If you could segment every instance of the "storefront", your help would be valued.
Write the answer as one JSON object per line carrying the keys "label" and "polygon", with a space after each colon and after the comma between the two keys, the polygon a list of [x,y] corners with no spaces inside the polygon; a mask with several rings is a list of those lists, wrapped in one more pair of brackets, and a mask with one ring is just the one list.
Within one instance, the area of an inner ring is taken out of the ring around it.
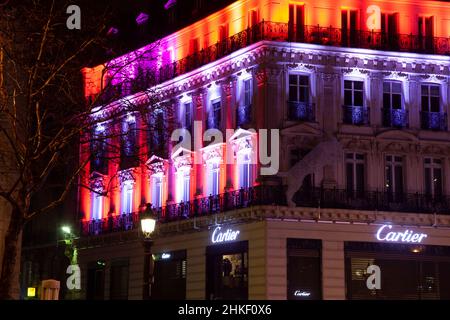
{"label": "storefront", "polygon": [[[152,295],[153,299],[240,299],[325,300],[336,299],[450,299],[450,230],[444,226],[450,225],[450,217],[445,216],[439,217],[440,226],[434,227],[426,220],[427,216],[404,215],[405,219],[410,219],[409,224],[387,222],[404,217],[386,214],[377,223],[357,221],[362,216],[350,212],[348,216],[339,215],[339,219],[351,218],[356,221],[290,219],[256,219],[220,221],[208,220],[194,225],[190,222],[163,226],[155,240],[152,250],[155,261]],[[84,288],[88,287],[87,297],[105,299],[125,296],[129,299],[141,299],[142,292],[143,258],[142,240],[137,237],[130,243],[112,244],[108,247],[86,247],[79,250],[82,263]],[[123,281],[129,281],[127,289]]]}
{"label": "storefront", "polygon": [[[415,244],[387,243],[345,242],[345,259],[347,299],[415,299],[450,299],[450,247]],[[366,282],[373,273],[366,271],[375,265],[380,276],[379,289],[370,289]]]}

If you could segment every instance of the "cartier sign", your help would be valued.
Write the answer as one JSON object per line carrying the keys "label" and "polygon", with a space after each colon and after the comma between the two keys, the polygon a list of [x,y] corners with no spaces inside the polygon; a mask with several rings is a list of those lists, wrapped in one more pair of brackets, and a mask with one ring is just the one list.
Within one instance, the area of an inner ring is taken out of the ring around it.
{"label": "cartier sign", "polygon": [[236,240],[240,232],[241,231],[231,229],[231,228],[224,230],[219,226],[214,229],[211,238],[212,243],[221,243],[228,242]]}
{"label": "cartier sign", "polygon": [[393,230],[393,225],[383,225],[376,231],[376,239],[380,241],[392,242],[411,243],[421,243],[426,237],[427,239],[427,234],[423,233],[417,233],[411,230],[407,229]]}

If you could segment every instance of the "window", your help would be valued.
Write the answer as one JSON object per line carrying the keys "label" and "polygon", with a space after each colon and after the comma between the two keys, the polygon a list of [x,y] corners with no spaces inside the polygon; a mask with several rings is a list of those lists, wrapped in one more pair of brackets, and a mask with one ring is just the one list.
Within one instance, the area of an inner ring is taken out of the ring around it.
{"label": "window", "polygon": [[105,263],[102,259],[88,264],[87,278],[86,299],[89,300],[104,300],[105,296],[105,288],[104,290],[105,284]]}
{"label": "window", "polygon": [[402,87],[401,82],[385,81],[383,84],[383,108],[388,109],[402,109]]}
{"label": "window", "polygon": [[177,201],[178,203],[182,202],[186,202],[190,201],[190,168],[188,167],[183,167],[179,169],[179,172],[177,172]]}
{"label": "window", "polygon": [[123,261],[116,261],[112,262],[110,272],[110,300],[124,300],[128,299],[129,272],[129,263],[128,259]]}
{"label": "window", "polygon": [[422,111],[425,112],[440,112],[440,86],[438,85],[425,84],[421,85],[421,101]]}
{"label": "window", "polygon": [[184,115],[183,128],[184,128],[190,131],[192,127],[192,103],[191,101],[189,102],[184,103]]}
{"label": "window", "polygon": [[154,283],[152,289],[152,298],[159,300],[182,300],[186,299],[186,279],[187,269],[186,250],[181,251],[165,252],[163,253],[155,254],[154,273]]}
{"label": "window", "polygon": [[344,83],[344,102],[345,106],[352,106],[363,107],[363,81],[357,81],[345,80]]}
{"label": "window", "polygon": [[162,207],[163,181],[163,176],[160,174],[154,174],[156,175],[152,175],[152,204],[154,208],[158,208]]}
{"label": "window", "polygon": [[160,156],[163,156],[162,152],[164,151],[165,143],[165,122],[164,115],[163,111],[159,110],[155,110],[155,112],[151,112],[149,116],[149,125],[150,127],[148,131],[148,140],[150,144],[149,149],[149,155],[153,155],[156,154]]}
{"label": "window", "polygon": [[424,158],[424,164],[425,192],[427,196],[438,197],[442,196],[443,190],[443,184],[442,177],[443,179],[442,168],[442,160],[434,158]]}
{"label": "window", "polygon": [[423,17],[418,17],[418,28],[419,44],[421,49],[425,52],[433,52],[434,46],[433,40],[434,34],[434,18],[433,16],[425,17],[421,16]]}
{"label": "window", "polygon": [[92,205],[91,214],[91,219],[102,219],[103,217],[103,197],[99,194],[96,192],[91,192]]}
{"label": "window", "polygon": [[91,172],[98,172],[106,175],[107,168],[106,164],[106,139],[105,128],[101,125],[97,125],[92,132],[91,140],[90,144],[91,164]]}
{"label": "window", "polygon": [[[344,242],[347,299],[373,299],[382,300],[393,299],[397,300],[448,299],[449,295],[450,263],[448,247],[416,245],[412,244],[387,243]],[[371,264],[380,267],[381,289],[367,289],[367,279],[372,273],[366,271]]]}
{"label": "window", "polygon": [[137,146],[136,148],[137,140],[137,136],[136,123],[134,118],[129,118],[122,122],[121,150],[121,162],[120,169],[127,169],[133,167],[137,165]]}
{"label": "window", "polygon": [[220,175],[220,164],[218,163],[211,163],[209,164],[208,165],[208,195],[217,195],[219,194],[219,190],[220,180],[219,181]]}
{"label": "window", "polygon": [[400,156],[390,155],[386,155],[385,160],[385,186],[386,190],[391,198],[389,200],[401,199],[403,192],[403,183],[404,185],[403,176],[403,158]]}
{"label": "window", "polygon": [[129,214],[133,212],[133,184],[129,182],[125,182],[122,188],[122,204],[121,213],[125,214]]}
{"label": "window", "polygon": [[249,188],[253,186],[253,176],[252,172],[251,155],[249,154],[245,154],[243,155],[239,155],[238,157],[239,161],[238,165],[239,171],[239,188],[245,188],[243,189]]}
{"label": "window", "polygon": [[408,116],[407,112],[403,108],[402,90],[402,86],[401,82],[391,81],[385,81],[383,84],[383,125],[387,127],[406,127],[408,124]]}
{"label": "window", "polygon": [[289,88],[288,115],[288,119],[294,121],[314,121],[314,111],[313,106],[310,102],[310,97],[309,76],[303,75],[293,74],[289,74]]}
{"label": "window", "polygon": [[344,95],[343,118],[343,122],[347,124],[360,125],[364,125],[369,123],[369,115],[368,108],[364,108],[364,82],[360,81],[344,80]]}
{"label": "window", "polygon": [[345,9],[341,11],[341,12],[342,46],[354,46],[357,44],[358,14],[358,10],[351,10]]}
{"label": "window", "polygon": [[350,196],[362,197],[364,195],[365,185],[365,159],[364,154],[354,153],[346,153],[346,169],[347,191]]}
{"label": "window", "polygon": [[289,4],[289,14],[288,33],[288,37],[289,41],[295,41],[302,42],[304,41],[305,21],[305,14],[304,5]]}
{"label": "window", "polygon": [[290,75],[289,76],[289,101],[291,101],[307,103],[309,102],[309,77],[305,75],[300,75],[292,74]]}
{"label": "window", "polygon": [[292,239],[288,238],[287,243],[287,300],[317,300],[322,298],[321,269],[321,240]]}
{"label": "window", "polygon": [[208,114],[207,125],[207,129],[212,129],[212,128],[216,129],[220,129],[221,127],[221,112],[222,112],[220,99],[216,99],[211,102],[210,110]]}
{"label": "window", "polygon": [[381,13],[381,29],[383,44],[387,46],[391,49],[394,49],[398,47],[398,21],[399,17],[398,13]]}
{"label": "window", "polygon": [[237,126],[239,127],[242,125],[247,124],[252,121],[251,120],[251,116],[252,94],[252,79],[247,79],[243,81],[243,105],[242,103],[238,106],[237,111]]}
{"label": "window", "polygon": [[248,241],[241,242],[228,243],[225,245],[220,245],[208,246],[206,249],[206,299],[211,300],[248,300]]}

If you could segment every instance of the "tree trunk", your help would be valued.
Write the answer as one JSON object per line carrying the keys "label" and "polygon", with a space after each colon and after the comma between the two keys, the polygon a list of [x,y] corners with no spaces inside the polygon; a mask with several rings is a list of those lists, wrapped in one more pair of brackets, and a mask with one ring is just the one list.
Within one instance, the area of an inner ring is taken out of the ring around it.
{"label": "tree trunk", "polygon": [[23,227],[24,225],[21,212],[16,209],[12,209],[8,229],[5,236],[4,253],[3,257],[0,281],[0,300],[10,300],[19,298],[19,292],[15,289],[19,289],[20,260],[21,248],[21,239]]}

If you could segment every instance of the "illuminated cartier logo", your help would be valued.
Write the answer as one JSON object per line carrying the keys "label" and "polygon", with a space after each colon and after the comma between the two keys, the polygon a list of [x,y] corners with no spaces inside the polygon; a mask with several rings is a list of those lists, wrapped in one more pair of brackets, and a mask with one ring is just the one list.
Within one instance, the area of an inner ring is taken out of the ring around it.
{"label": "illuminated cartier logo", "polygon": [[425,237],[427,239],[427,234],[421,233],[415,233],[412,231],[407,229],[403,232],[399,232],[387,231],[392,229],[392,225],[383,225],[377,230],[376,237],[378,241],[398,242],[421,243]]}
{"label": "illuminated cartier logo", "polygon": [[212,235],[211,239],[212,243],[220,243],[232,241],[236,240],[240,232],[241,231],[235,231],[231,229],[227,229],[226,232],[221,232],[221,227],[216,227],[212,234]]}

